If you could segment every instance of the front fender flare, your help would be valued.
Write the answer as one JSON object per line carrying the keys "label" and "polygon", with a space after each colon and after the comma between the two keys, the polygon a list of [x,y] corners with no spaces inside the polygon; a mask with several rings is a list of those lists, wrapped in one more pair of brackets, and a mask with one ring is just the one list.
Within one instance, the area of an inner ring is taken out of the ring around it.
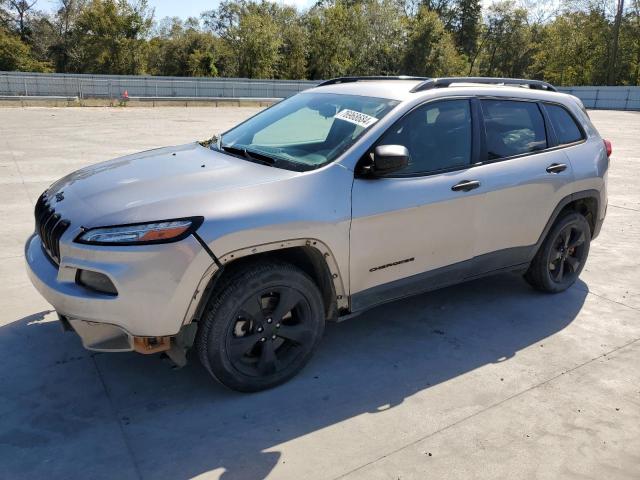
{"label": "front fender flare", "polygon": [[334,255],[326,244],[317,239],[309,238],[300,238],[267,243],[243,248],[228,252],[219,257],[205,272],[194,293],[183,321],[183,325],[189,324],[194,319],[205,296],[210,290],[216,276],[224,270],[224,266],[238,259],[266,252],[298,247],[307,247],[314,248],[322,255],[332,279],[336,297],[336,303],[338,310],[349,308],[349,301],[344,282]]}

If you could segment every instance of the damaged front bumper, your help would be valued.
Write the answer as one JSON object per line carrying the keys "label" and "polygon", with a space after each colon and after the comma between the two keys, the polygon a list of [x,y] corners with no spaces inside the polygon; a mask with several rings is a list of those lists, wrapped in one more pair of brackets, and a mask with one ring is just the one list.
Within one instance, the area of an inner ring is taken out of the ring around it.
{"label": "damaged front bumper", "polygon": [[[174,244],[133,247],[92,247],[70,243],[61,246],[61,258],[59,266],[45,253],[39,236],[34,234],[28,240],[25,246],[25,256],[28,276],[38,291],[58,312],[63,326],[76,332],[86,349],[103,352],[118,352],[135,351],[141,353],[167,352],[172,358],[177,355],[173,350],[182,348],[192,340],[196,325],[191,325],[194,296],[204,275],[212,260],[192,236]],[[91,290],[77,282],[79,270],[95,271],[107,276],[117,288],[117,295],[109,295]]]}

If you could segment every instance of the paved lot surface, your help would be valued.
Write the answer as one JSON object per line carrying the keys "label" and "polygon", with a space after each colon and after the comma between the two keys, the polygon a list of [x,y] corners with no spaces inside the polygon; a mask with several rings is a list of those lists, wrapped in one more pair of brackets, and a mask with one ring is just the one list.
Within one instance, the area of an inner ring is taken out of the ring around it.
{"label": "paved lot surface", "polygon": [[253,395],[233,394],[210,380],[198,364],[175,371],[159,359],[129,354],[89,354],[74,335],[61,333],[50,307],[29,284],[23,267],[22,244],[32,229],[32,208],[39,193],[61,175],[89,163],[148,148],[205,138],[256,111],[252,109],[84,109],[0,109],[0,283],[0,477],[13,479],[138,478],[310,479],[543,478],[640,479],[640,191],[640,113],[596,111],[591,115],[603,135],[613,140],[609,212],[600,237],[595,242],[582,280],[567,292],[552,297],[532,291],[518,276],[504,275],[386,305],[348,322],[330,326],[319,352],[300,376],[278,389]]}

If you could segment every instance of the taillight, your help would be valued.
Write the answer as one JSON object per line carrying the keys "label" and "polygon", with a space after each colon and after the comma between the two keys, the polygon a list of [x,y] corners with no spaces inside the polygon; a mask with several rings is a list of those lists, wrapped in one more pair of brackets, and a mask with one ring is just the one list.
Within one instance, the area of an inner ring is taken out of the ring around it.
{"label": "taillight", "polygon": [[607,157],[610,157],[612,153],[612,145],[610,141],[605,139],[603,141],[606,149],[607,155]]}

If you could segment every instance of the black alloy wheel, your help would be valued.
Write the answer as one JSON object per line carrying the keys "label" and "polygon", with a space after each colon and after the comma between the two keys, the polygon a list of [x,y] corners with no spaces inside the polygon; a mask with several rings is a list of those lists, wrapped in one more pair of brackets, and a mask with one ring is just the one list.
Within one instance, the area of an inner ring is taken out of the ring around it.
{"label": "black alloy wheel", "polygon": [[558,219],[547,235],[525,274],[525,279],[536,289],[552,293],[557,293],[565,290],[575,283],[585,265],[589,251],[591,236],[591,230],[588,222],[582,214],[575,212],[570,212]]}
{"label": "black alloy wheel", "polygon": [[227,338],[227,350],[231,364],[239,371],[247,375],[261,376],[274,374],[286,369],[297,357],[305,352],[313,341],[314,326],[311,320],[311,310],[308,302],[302,294],[294,288],[286,286],[278,286],[248,297],[237,312],[235,322],[230,325],[231,331]]}
{"label": "black alloy wheel", "polygon": [[280,262],[262,262],[255,265],[247,266],[224,278],[214,292],[199,323],[196,344],[201,363],[219,381],[230,388],[245,392],[267,389],[287,381],[303,368],[320,341],[324,328],[325,316],[324,303],[318,288],[311,278],[293,265]]}
{"label": "black alloy wheel", "polygon": [[550,251],[549,266],[549,273],[554,282],[561,284],[567,282],[573,283],[581,270],[581,266],[585,259],[584,253],[585,251],[586,235],[584,231],[574,224],[570,224],[561,230],[553,243],[553,247]]}

